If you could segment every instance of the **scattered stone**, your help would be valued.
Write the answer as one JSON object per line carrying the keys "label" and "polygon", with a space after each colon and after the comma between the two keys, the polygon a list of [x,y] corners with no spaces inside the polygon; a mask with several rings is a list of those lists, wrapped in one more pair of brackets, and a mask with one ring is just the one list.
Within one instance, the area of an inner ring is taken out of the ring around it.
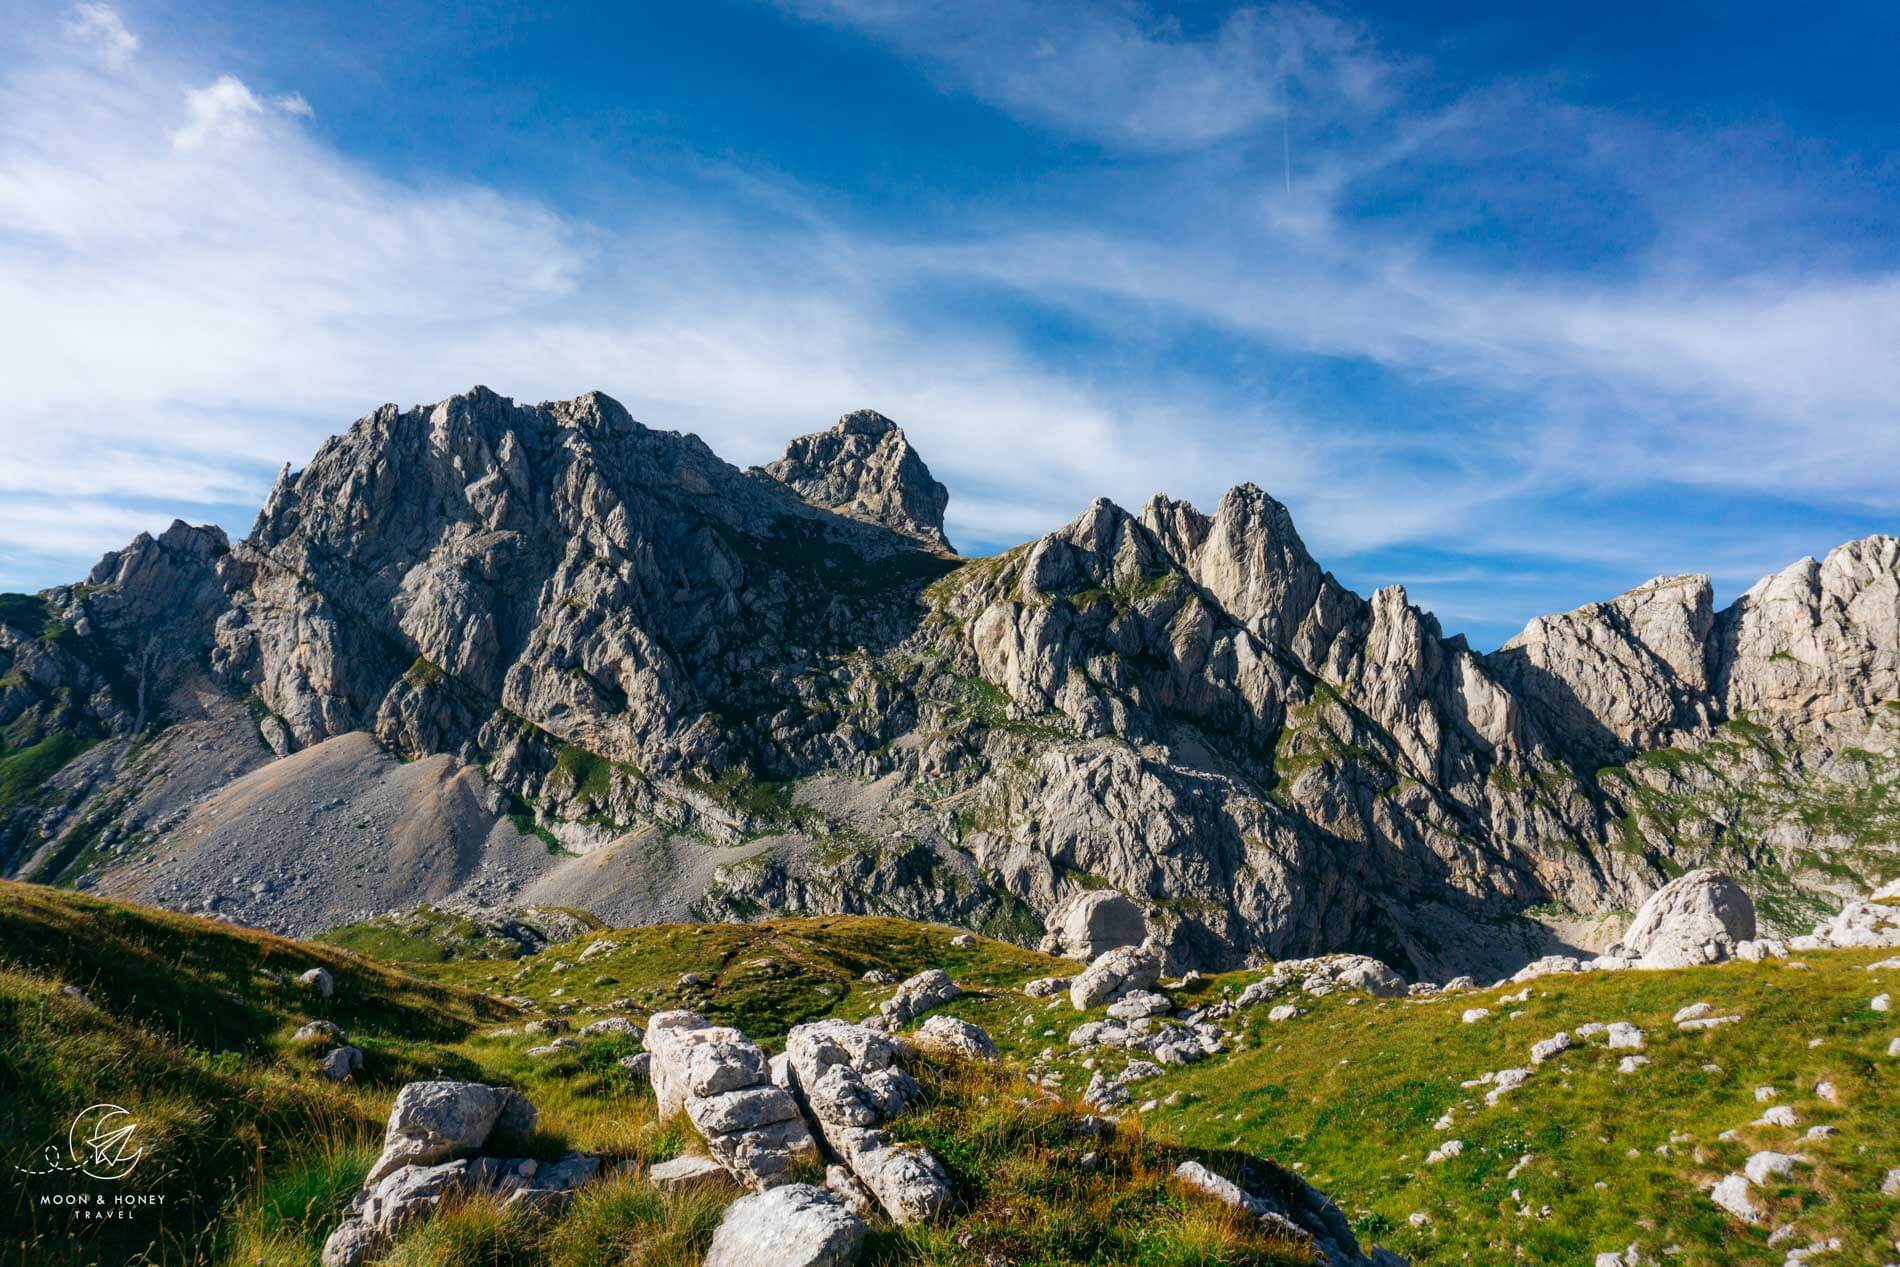
{"label": "scattered stone", "polygon": [[1618,1073],[1634,1073],[1641,1067],[1650,1063],[1649,1057],[1642,1055],[1632,1055],[1622,1058],[1618,1066]]}
{"label": "scattered stone", "polygon": [[1771,1151],[1762,1151],[1751,1155],[1745,1164],[1744,1172],[1749,1181],[1758,1186],[1766,1187],[1771,1179],[1788,1177],[1792,1174],[1795,1164],[1802,1159],[1793,1155]]}
{"label": "scattered stone", "polygon": [[677,985],[682,988],[693,988],[704,987],[707,983],[707,979],[704,975],[697,972],[688,972],[683,974],[678,978]]}
{"label": "scattered stone", "polygon": [[1739,1022],[1741,1017],[1735,1013],[1730,1015],[1702,1016],[1677,1023],[1679,1029],[1688,1032],[1708,1030]]}
{"label": "scattered stone", "polygon": [[1196,1160],[1181,1163],[1174,1172],[1176,1180],[1229,1206],[1249,1213],[1274,1230],[1301,1244],[1312,1242],[1312,1236],[1272,1203],[1244,1190],[1232,1181],[1212,1171]]}
{"label": "scattered stone", "polygon": [[1738,944],[1756,937],[1756,918],[1752,900],[1730,877],[1703,867],[1674,879],[1650,896],[1639,909],[1623,941],[1622,952],[1644,968],[1677,968],[1724,961],[1734,955]]}
{"label": "scattered stone", "polygon": [[366,1055],[361,1049],[352,1045],[345,1045],[332,1050],[319,1060],[318,1069],[322,1076],[332,1081],[343,1082],[362,1069]]}
{"label": "scattered stone", "polygon": [[1874,1011],[1884,1013],[1891,1009],[1891,996],[1885,992],[1874,997],[1870,1002],[1869,1006]]}
{"label": "scattered stone", "polygon": [[616,1063],[635,1077],[642,1079],[651,1079],[651,1054],[644,1052],[622,1056]]}
{"label": "scattered stone", "polygon": [[911,1035],[919,1046],[945,1052],[975,1060],[992,1061],[999,1059],[1000,1053],[991,1038],[982,1028],[963,1020],[945,1015],[939,1015],[930,1018]]}
{"label": "scattered stone", "polygon": [[1529,1078],[1532,1071],[1528,1068],[1505,1069],[1487,1077],[1491,1088],[1484,1097],[1487,1105],[1494,1107],[1503,1096],[1523,1085]]}
{"label": "scattered stone", "polygon": [[314,967],[298,975],[296,979],[301,985],[314,990],[321,998],[331,998],[334,992],[334,978],[328,970],[321,967]]}
{"label": "scattered stone", "polygon": [[1129,1021],[1163,1015],[1173,1010],[1173,1003],[1163,994],[1147,990],[1132,990],[1123,994],[1108,1006],[1108,1015],[1119,1020]]}
{"label": "scattered stone", "polygon": [[1712,1005],[1704,1001],[1700,1001],[1686,1006],[1678,1010],[1672,1017],[1672,1022],[1679,1025],[1685,1022],[1699,1018],[1709,1014],[1713,1010]]}
{"label": "scattered stone", "polygon": [[568,1037],[557,1037],[547,1044],[530,1048],[524,1054],[536,1058],[545,1058],[579,1050],[581,1045],[576,1039]]}
{"label": "scattered stone", "polygon": [[1715,1184],[1710,1194],[1712,1201],[1719,1207],[1748,1223],[1759,1224],[1765,1218],[1766,1210],[1754,1197],[1751,1183],[1744,1175],[1730,1174]]}
{"label": "scattered stone", "polygon": [[860,980],[864,983],[874,985],[886,985],[895,984],[898,979],[895,974],[887,970],[874,968],[866,971],[862,974]]}
{"label": "scattered stone", "polygon": [[1531,1059],[1534,1064],[1540,1064],[1570,1049],[1573,1044],[1572,1036],[1567,1032],[1560,1031],[1549,1039],[1534,1044],[1531,1049]]}
{"label": "scattered stone", "polygon": [[1607,1029],[1607,1046],[1614,1050],[1641,1050],[1645,1044],[1645,1034],[1640,1028],[1628,1022],[1618,1021],[1610,1023]]}
{"label": "scattered stone", "polygon": [[893,997],[881,1005],[880,1013],[891,1026],[905,1024],[933,1008],[960,996],[963,992],[943,970],[930,969],[913,976],[900,983]]}
{"label": "scattered stone", "polygon": [[1831,1104],[1838,1104],[1842,1101],[1838,1087],[1831,1080],[1823,1079],[1816,1084],[1815,1091],[1816,1097]]}
{"label": "scattered stone", "polygon": [[1760,1086],[1755,1088],[1753,1094],[1758,1103],[1765,1103],[1776,1098],[1776,1089],[1772,1086]]}
{"label": "scattered stone", "polygon": [[293,1043],[302,1044],[324,1042],[347,1043],[347,1034],[336,1025],[328,1020],[313,1020],[299,1027],[292,1036]]}
{"label": "scattered stone", "polygon": [[1275,1023],[1282,1022],[1295,1018],[1300,1010],[1292,1004],[1282,1004],[1274,1007],[1268,1013],[1268,1020]]}
{"label": "scattered stone", "polygon": [[705,1267],[846,1267],[858,1260],[866,1230],[865,1222],[825,1189],[808,1184],[791,1184],[738,1199],[726,1209],[703,1261]]}
{"label": "scattered stone", "polygon": [[642,1028],[626,1017],[612,1016],[593,1021],[583,1026],[579,1032],[584,1037],[605,1036],[641,1038],[643,1034]]}
{"label": "scattered stone", "polygon": [[1794,1109],[1786,1105],[1771,1107],[1753,1124],[1791,1128],[1797,1125],[1799,1119]]}
{"label": "scattered stone", "polygon": [[953,948],[966,948],[976,945],[977,938],[972,934],[964,933],[953,937],[950,943]]}
{"label": "scattered stone", "polygon": [[1900,1168],[1895,1168],[1887,1171],[1883,1179],[1880,1191],[1886,1197],[1900,1196]]}
{"label": "scattered stone", "polygon": [[569,1028],[568,1023],[557,1018],[544,1018],[529,1022],[523,1027],[525,1033],[531,1035],[555,1035],[563,1033]]}
{"label": "scattered stone", "polygon": [[1462,1023],[1469,1024],[1475,1023],[1483,1020],[1490,1016],[1490,1009],[1482,1007],[1476,1007],[1465,1010],[1462,1014],[1461,1019]]}
{"label": "scattered stone", "polygon": [[947,1208],[953,1196],[947,1172],[928,1148],[891,1141],[878,1127],[914,1101],[920,1089],[896,1062],[897,1046],[890,1037],[868,1027],[832,1019],[795,1026],[787,1035],[788,1076],[793,1089],[833,1155],[838,1156],[896,1223],[905,1224],[933,1218]]}
{"label": "scattered stone", "polygon": [[366,1187],[404,1166],[426,1165],[482,1148],[494,1133],[523,1137],[533,1130],[537,1114],[527,1099],[514,1089],[444,1080],[410,1083],[400,1090],[387,1121],[383,1151],[366,1176]]}
{"label": "scattered stone", "polygon": [[705,1140],[711,1156],[743,1184],[759,1191],[784,1183],[797,1163],[816,1157],[817,1147],[792,1096],[769,1080],[765,1054],[735,1029],[711,1025],[695,1012],[669,1011],[651,1017],[647,1032],[650,1072],[661,1121],[682,1109]]}
{"label": "scattered stone", "polygon": [[1445,1142],[1428,1154],[1425,1160],[1427,1164],[1437,1164],[1461,1154],[1464,1148],[1464,1143],[1456,1138]]}
{"label": "scattered stone", "polygon": [[1070,983],[1070,1001],[1075,1010],[1085,1010],[1103,1002],[1112,1002],[1125,994],[1146,989],[1158,981],[1161,969],[1160,957],[1144,946],[1123,946],[1108,951],[1097,958]]}

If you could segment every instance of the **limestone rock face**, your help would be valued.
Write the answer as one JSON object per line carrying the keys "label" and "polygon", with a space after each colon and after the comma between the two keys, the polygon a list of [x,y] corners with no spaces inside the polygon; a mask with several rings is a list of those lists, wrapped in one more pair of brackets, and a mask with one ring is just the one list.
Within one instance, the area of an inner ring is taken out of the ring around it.
{"label": "limestone rock face", "polygon": [[1638,911],[1624,940],[1625,952],[1643,967],[1665,968],[1717,962],[1734,956],[1738,944],[1755,938],[1756,924],[1754,906],[1747,894],[1727,876],[1706,868],[1679,876],[1649,897]]}
{"label": "limestone rock face", "polygon": [[1721,616],[1717,633],[1722,701],[1732,715],[1767,716],[1803,723],[1820,722],[1900,698],[1900,538],[1880,534],[1840,546],[1819,563],[1808,557],[1757,583]]}
{"label": "limestone rock face", "polygon": [[1710,695],[1710,635],[1714,625],[1711,582],[1705,575],[1655,579],[1610,601],[1535,620],[1488,660],[1493,669],[1521,698],[1543,733],[1604,759],[1628,755],[1657,745],[1673,735],[1707,725],[1716,709]]}
{"label": "limestone rock face", "polygon": [[792,440],[784,457],[763,467],[763,472],[813,504],[877,523],[948,550],[949,544],[943,530],[943,516],[949,497],[947,489],[934,479],[897,424],[873,410],[861,410],[842,416],[832,429]]}
{"label": "limestone rock face", "polygon": [[1140,908],[1124,894],[1110,890],[1091,890],[1074,894],[1057,905],[1045,919],[1045,934],[1041,948],[1046,953],[1091,962],[1100,955],[1119,946],[1139,944],[1147,937],[1147,930]]}
{"label": "limestone rock face", "polygon": [[303,935],[388,908],[387,892],[349,882],[371,858],[325,825],[369,820],[402,892],[483,909],[584,905],[616,924],[787,911],[895,914],[1032,937],[1040,924],[1078,960],[1145,939],[1170,972],[1354,951],[1411,978],[1503,977],[1559,947],[1598,949],[1542,922],[1559,906],[1602,922],[1687,868],[1775,867],[1830,905],[1860,896],[1836,878],[1858,842],[1806,808],[1894,778],[1900,752],[1900,540],[1877,535],[1792,566],[1716,613],[1703,577],[1673,577],[1532,625],[1498,652],[1480,656],[1395,587],[1354,595],[1313,560],[1285,507],[1251,484],[1230,489],[1211,514],[1161,496],[1134,513],[1101,499],[1055,530],[991,559],[955,559],[942,536],[945,494],[894,423],[866,411],[798,441],[770,468],[741,472],[692,437],[646,427],[604,395],[525,405],[480,387],[429,406],[379,408],[279,477],[246,539],[180,524],[105,557],[86,583],[0,599],[0,720],[9,744],[77,755],[0,815],[0,873],[67,882]]}

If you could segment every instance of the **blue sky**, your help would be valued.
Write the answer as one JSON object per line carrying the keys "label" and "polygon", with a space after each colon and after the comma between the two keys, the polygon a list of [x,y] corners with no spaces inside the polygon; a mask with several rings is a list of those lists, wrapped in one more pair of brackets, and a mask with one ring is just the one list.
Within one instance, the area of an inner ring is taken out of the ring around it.
{"label": "blue sky", "polygon": [[1227,485],[1250,479],[1288,503],[1320,562],[1363,591],[1395,582],[1481,646],[1496,645],[1532,616],[1610,595],[1659,573],[1708,571],[1724,601],[1760,575],[1864,533],[1900,529],[1900,95],[1886,60],[1900,32],[1895,6],[1619,5],[1199,5],[791,0],[647,6],[331,4],[0,3],[0,379],[0,588],[34,588],[81,575],[99,553],[178,515],[244,532],[272,474],[383,401],[430,402],[479,382],[530,401],[606,389],[652,426],[697,431],[733,462],[759,462],[853,407],[897,417],[952,493],[950,533],[967,554],[1004,547],[1060,524],[1100,494],[1133,507],[1157,490],[1212,508]]}

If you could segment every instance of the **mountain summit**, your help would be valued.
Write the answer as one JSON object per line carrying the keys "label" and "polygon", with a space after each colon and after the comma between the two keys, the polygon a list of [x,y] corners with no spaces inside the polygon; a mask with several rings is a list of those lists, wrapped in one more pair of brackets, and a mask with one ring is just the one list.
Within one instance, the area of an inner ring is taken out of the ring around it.
{"label": "mountain summit", "polygon": [[947,495],[893,421],[866,410],[792,443],[779,462],[741,472],[693,436],[650,429],[600,393],[530,407],[480,388],[427,407],[378,409],[280,477],[244,541],[180,524],[106,557],[85,584],[0,598],[0,869],[303,933],[423,899],[584,906],[613,922],[790,911],[885,912],[962,924],[1032,944],[1058,905],[1090,889],[1119,889],[1178,967],[1342,949],[1371,953],[1415,976],[1514,966],[1557,946],[1585,947],[1674,873],[1719,864],[1749,885],[1770,928],[1797,928],[1900,868],[1894,787],[1900,702],[1900,541],[1874,536],[1779,572],[1718,613],[1705,577],[1668,578],[1531,626],[1495,654],[1477,655],[1395,587],[1361,598],[1314,562],[1285,507],[1251,484],[1228,491],[1212,515],[1158,495],[1136,514],[1100,499],[1062,528],[991,559],[957,559],[942,531]]}

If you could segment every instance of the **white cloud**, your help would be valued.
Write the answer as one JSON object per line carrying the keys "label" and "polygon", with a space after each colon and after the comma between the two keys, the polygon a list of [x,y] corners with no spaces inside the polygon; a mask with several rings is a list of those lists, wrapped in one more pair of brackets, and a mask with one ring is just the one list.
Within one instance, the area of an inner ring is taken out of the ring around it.
{"label": "white cloud", "polygon": [[173,145],[180,151],[194,151],[215,140],[243,138],[252,134],[257,117],[264,113],[265,107],[245,84],[235,76],[226,74],[204,87],[186,90],[185,98],[190,121],[173,134]]}
{"label": "white cloud", "polygon": [[98,3],[83,3],[72,6],[64,25],[70,36],[85,43],[99,60],[109,68],[118,69],[126,65],[139,46],[139,38],[127,28],[120,16],[111,6]]}
{"label": "white cloud", "polygon": [[314,118],[314,109],[300,93],[290,93],[276,98],[273,104],[281,111],[292,116],[307,119]]}
{"label": "white cloud", "polygon": [[1326,93],[1332,109],[1378,98],[1387,72],[1354,26],[1304,3],[1240,8],[1203,37],[1185,34],[1176,18],[1156,14],[1136,4],[1053,5],[1027,0],[971,0],[947,5],[930,0],[779,0],[784,8],[803,16],[861,32],[940,69],[956,87],[1011,113],[1095,140],[1142,150],[1194,148],[1245,131],[1285,110],[1289,86]]}
{"label": "white cloud", "polygon": [[[1638,266],[1609,281],[1448,260],[1425,236],[1358,221],[1346,208],[1356,185],[1400,165],[1438,160],[1499,123],[1481,102],[1402,119],[1382,104],[1384,63],[1356,33],[1298,9],[1262,10],[1192,39],[1119,8],[1087,11],[1016,65],[980,69],[980,96],[1069,133],[1168,154],[1070,178],[1045,212],[959,207],[956,236],[902,241],[827,220],[818,197],[754,171],[696,173],[729,184],[713,200],[650,183],[624,191],[625,219],[599,222],[480,186],[376,174],[296,124],[308,105],[148,53],[110,77],[79,48],[0,72],[0,375],[11,397],[1,422],[0,579],[74,577],[97,554],[191,509],[256,504],[272,471],[383,401],[427,402],[480,382],[529,401],[607,389],[652,426],[697,431],[731,461],[759,462],[848,409],[870,405],[900,420],[952,493],[950,529],[960,543],[1025,538],[1069,519],[1099,493],[1132,507],[1159,489],[1209,508],[1226,486],[1250,478],[1292,505],[1308,544],[1332,567],[1399,542],[1579,562],[1634,582],[1659,569],[1741,569],[1794,537],[1727,557],[1714,527],[1623,523],[1549,505],[1556,497],[1681,484],[1893,505],[1900,480],[1900,372],[1893,361],[1900,286],[1892,276],[1820,276],[1763,262],[1742,274]],[[1347,107],[1393,120],[1378,141],[1308,154],[1288,195],[1278,168],[1231,161],[1218,144],[1271,116],[1254,55],[1285,58],[1290,47],[1349,89]],[[1306,417],[1263,372],[1118,355],[1209,327],[1306,368],[1324,356],[1376,367],[1414,389],[1396,415]],[[1052,367],[1003,324],[945,316],[931,298],[947,282],[1069,307],[1106,334],[1101,354]],[[1437,591],[1487,622],[1519,599],[1447,583]],[[950,41],[938,64],[960,76],[992,45]],[[917,12],[855,3],[873,25]],[[1214,95],[1169,97],[1184,75]],[[1449,392],[1445,417],[1411,407]],[[1540,129],[1574,126],[1522,110]]]}

